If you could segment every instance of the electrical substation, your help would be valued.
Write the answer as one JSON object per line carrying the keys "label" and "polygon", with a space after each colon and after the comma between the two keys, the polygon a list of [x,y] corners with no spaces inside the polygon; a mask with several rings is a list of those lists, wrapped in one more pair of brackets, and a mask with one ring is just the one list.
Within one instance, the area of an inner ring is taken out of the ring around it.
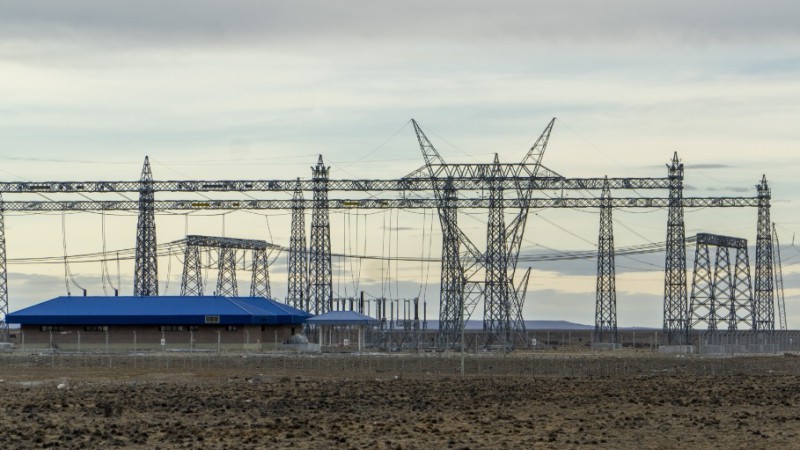
{"label": "electrical substation", "polygon": [[[217,180],[156,180],[147,156],[138,181],[54,181],[0,182],[0,314],[9,314],[4,214],[11,212],[95,211],[137,211],[133,297],[157,297],[159,293],[158,249],[155,214],[168,211],[205,211],[282,210],[291,212],[291,234],[288,244],[227,237],[190,235],[170,244],[184,249],[180,295],[188,298],[212,294],[204,291],[203,268],[213,263],[219,274],[213,296],[239,297],[236,268],[244,252],[251,252],[250,297],[276,298],[270,287],[268,250],[277,250],[287,258],[288,276],[285,304],[313,315],[348,309],[379,319],[366,331],[367,344],[380,348],[426,347],[444,349],[457,347],[477,306],[482,305],[482,348],[525,348],[532,344],[522,315],[529,283],[534,279],[529,268],[520,267],[520,253],[531,209],[586,209],[598,211],[597,276],[593,344],[619,345],[613,218],[614,208],[665,210],[666,218],[663,272],[663,344],[682,347],[692,343],[692,330],[772,334],[786,329],[779,247],[770,216],[771,191],[764,175],[751,196],[684,196],[684,166],[676,152],[667,165],[664,178],[611,177],[571,178],[542,165],[555,122],[553,118],[519,163],[501,163],[498,157],[487,163],[447,164],[415,120],[411,120],[425,165],[405,176],[383,179],[332,179],[321,154],[307,179]],[[427,305],[418,298],[338,298],[333,289],[330,210],[386,210],[407,209],[437,211],[442,241],[438,329],[428,329]],[[687,239],[683,211],[692,208],[753,208],[757,228],[752,279],[746,239],[705,233]],[[485,215],[487,245],[480,249],[459,226],[459,215],[467,210]],[[230,200],[184,198],[191,193],[246,193],[246,198]],[[138,200],[92,200],[90,194],[138,194]],[[691,287],[687,279],[687,243],[696,245]],[[59,194],[82,194],[83,200],[57,200]],[[32,193],[46,199],[15,199]],[[310,209],[311,224],[306,227],[306,211]]]}

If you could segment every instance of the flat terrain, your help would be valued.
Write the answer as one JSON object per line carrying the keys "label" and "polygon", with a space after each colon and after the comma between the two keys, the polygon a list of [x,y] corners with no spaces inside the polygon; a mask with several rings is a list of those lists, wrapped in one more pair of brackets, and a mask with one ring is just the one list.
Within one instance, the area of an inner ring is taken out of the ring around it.
{"label": "flat terrain", "polygon": [[433,448],[638,448],[796,448],[800,439],[800,358],[791,356],[709,359],[616,353],[604,355],[553,355],[473,356],[467,359],[467,377],[459,378],[459,359],[442,355],[288,356],[255,357],[204,355],[150,356],[2,355],[0,361],[0,413],[3,417],[2,448],[320,448],[422,449]]}

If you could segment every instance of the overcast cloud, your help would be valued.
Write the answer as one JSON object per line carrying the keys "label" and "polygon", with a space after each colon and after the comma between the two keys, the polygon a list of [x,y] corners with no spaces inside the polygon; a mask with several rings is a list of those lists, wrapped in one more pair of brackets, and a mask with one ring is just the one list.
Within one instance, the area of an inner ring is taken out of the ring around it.
{"label": "overcast cloud", "polygon": [[[447,162],[489,162],[496,152],[502,161],[518,161],[551,118],[558,117],[544,164],[565,176],[663,177],[674,151],[686,165],[686,196],[752,195],[763,173],[773,189],[772,220],[782,224],[786,243],[800,227],[799,196],[800,143],[800,4],[794,1],[550,1],[406,1],[402,2],[320,1],[267,2],[263,1],[0,1],[0,180],[88,179],[137,179],[144,156],[149,154],[156,179],[307,178],[320,152],[335,178],[398,178],[423,165],[409,118],[416,118]],[[332,215],[333,251],[437,257],[440,251],[438,224],[429,232],[434,213],[404,212],[395,217],[381,211],[357,218],[370,233],[366,250],[352,242],[363,243],[364,233],[343,239],[345,215]],[[530,289],[560,300],[529,304],[530,318],[592,320],[593,261],[536,264]],[[190,233],[265,239],[288,245],[289,215],[283,212],[202,215],[159,214],[158,242],[170,242]],[[597,239],[597,211],[540,211],[530,217],[524,252],[547,253],[592,250]],[[658,323],[661,253],[618,259],[621,326]],[[61,215],[6,215],[9,258],[62,255]],[[686,210],[687,236],[701,231],[744,237],[754,243],[756,218],[753,210]],[[615,211],[615,240],[619,249],[665,240],[664,210]],[[372,260],[359,273],[364,286],[385,288],[388,272],[401,277],[401,296],[415,296],[420,275],[430,269],[435,284],[439,271],[413,262],[393,269]],[[100,250],[99,215],[69,215],[66,226],[70,255]],[[134,246],[135,215],[107,216],[109,250]],[[458,221],[480,249],[486,244],[485,216],[465,213]],[[62,267],[25,266],[49,288],[41,292],[63,291]],[[8,280],[23,302],[36,301],[36,278]],[[77,277],[94,293],[100,289],[97,263],[76,268]],[[276,297],[285,295],[283,260],[275,265]],[[132,267],[123,262],[123,292],[129,292]],[[800,284],[794,264],[785,281],[789,289]],[[787,294],[787,307],[800,311],[800,297]],[[639,296],[648,301],[645,310],[631,307]],[[180,263],[172,261],[172,290]],[[617,195],[665,195],[653,192],[613,193]],[[400,248],[387,248],[389,232]],[[170,264],[161,260],[162,283]]]}
{"label": "overcast cloud", "polygon": [[433,2],[427,1],[381,2],[304,0],[289,2],[183,0],[167,1],[110,2],[95,0],[62,1],[52,0],[35,2],[4,2],[0,8],[0,38],[34,41],[45,39],[72,39],[99,42],[115,41],[158,46],[175,43],[203,46],[286,40],[297,41],[351,39],[357,40],[404,39],[420,40],[437,39],[465,42],[488,39],[552,43],[583,42],[640,43],[644,41],[669,40],[695,45],[699,43],[761,42],[779,39],[797,39],[799,35],[796,19],[800,14],[800,6],[794,1],[706,1],[644,2],[633,0],[598,2],[589,0],[556,2],[509,1],[487,2],[477,0]]}

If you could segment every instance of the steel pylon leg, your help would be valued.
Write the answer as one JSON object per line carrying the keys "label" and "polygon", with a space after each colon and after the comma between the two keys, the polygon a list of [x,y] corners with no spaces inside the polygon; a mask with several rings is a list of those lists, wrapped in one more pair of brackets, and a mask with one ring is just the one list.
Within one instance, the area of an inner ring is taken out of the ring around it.
{"label": "steel pylon leg", "polygon": [[618,343],[616,301],[615,276],[615,257],[612,210],[610,190],[606,179],[601,196],[600,225],[598,243],[596,298],[595,325],[595,333],[594,342],[601,343]]}
{"label": "steel pylon leg", "polygon": [[218,278],[217,282],[216,295],[228,297],[238,297],[238,288],[236,276],[236,249],[224,246],[219,247],[218,266]]}
{"label": "steel pylon leg", "polygon": [[180,296],[203,296],[203,291],[202,266],[201,263],[200,250],[199,246],[195,245],[187,241],[184,256],[184,265],[183,269]]}
{"label": "steel pylon leg", "polygon": [[266,250],[262,249],[253,250],[252,257],[252,275],[250,293],[250,297],[258,297],[271,298],[271,291],[268,264],[268,258]]}
{"label": "steel pylon leg", "polygon": [[0,315],[3,319],[2,326],[0,329],[4,343],[9,340],[9,329],[8,324],[5,320],[9,312],[9,304],[7,276],[7,266],[6,243],[4,221],[5,210],[1,192],[0,194]]}

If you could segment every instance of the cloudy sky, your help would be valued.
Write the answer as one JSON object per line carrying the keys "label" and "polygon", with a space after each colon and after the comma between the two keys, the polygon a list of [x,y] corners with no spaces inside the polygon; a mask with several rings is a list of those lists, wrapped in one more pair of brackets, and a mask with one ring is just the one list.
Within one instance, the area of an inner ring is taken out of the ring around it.
{"label": "cloudy sky", "polygon": [[[447,161],[490,161],[494,152],[505,162],[518,161],[552,116],[558,118],[544,164],[566,176],[664,176],[666,164],[676,150],[686,165],[687,195],[751,195],[763,173],[773,188],[773,214],[783,246],[789,326],[800,327],[800,287],[798,281],[800,251],[791,246],[800,223],[797,212],[800,127],[800,35],[796,22],[800,9],[796,2],[680,1],[656,4],[631,0],[547,2],[513,1],[367,2],[145,1],[125,2],[78,1],[0,2],[0,180],[97,179],[136,180],[145,154],[150,156],[156,179],[307,178],[318,153],[323,155],[333,178],[393,178],[405,175],[423,164],[409,120],[416,117]],[[64,232],[68,254],[101,251],[103,222],[109,253],[134,246],[135,216],[128,214],[6,215],[12,311],[64,292],[64,265],[23,265],[19,258],[64,255]],[[405,211],[332,215],[334,251],[437,257],[439,238],[430,213]],[[594,259],[570,263],[535,263],[525,314],[532,319],[563,319],[592,324],[594,311]],[[661,326],[663,253],[617,259],[619,326]],[[186,232],[288,241],[288,214],[279,212],[201,215],[163,214],[157,218],[160,243],[180,239]],[[347,261],[337,265],[335,287],[343,296],[363,288],[370,294],[426,295],[432,313],[438,309],[437,273],[421,284],[420,275],[436,268],[418,263],[389,267],[379,262],[364,262],[360,268]],[[537,211],[531,220],[525,251],[530,254],[592,249],[598,237],[595,211]],[[756,215],[754,210],[686,211],[687,236],[701,231],[745,237],[754,243]],[[665,211],[615,211],[617,247],[664,241]],[[70,266],[77,282],[94,294],[102,291],[98,264]],[[162,291],[176,294],[181,263],[175,257],[160,261]],[[482,215],[464,216],[461,222],[480,247],[486,238]],[[279,256],[272,270],[276,296],[285,296],[285,258]],[[122,292],[130,291],[132,265],[121,262]]]}

